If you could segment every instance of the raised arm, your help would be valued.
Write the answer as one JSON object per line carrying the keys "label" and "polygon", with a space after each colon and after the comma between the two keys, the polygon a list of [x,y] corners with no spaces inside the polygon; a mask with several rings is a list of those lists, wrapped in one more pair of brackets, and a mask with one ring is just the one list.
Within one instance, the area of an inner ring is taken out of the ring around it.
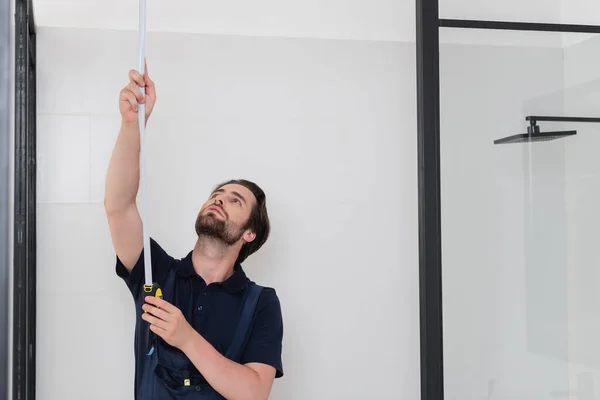
{"label": "raised arm", "polygon": [[[149,77],[146,67],[146,73],[143,78],[140,73],[134,70],[129,73],[129,84],[121,90],[119,98],[119,107],[122,118],[120,130],[109,164],[106,179],[104,204],[114,248],[120,260],[130,272],[138,259],[143,248],[142,221],[137,208],[136,201],[139,184],[139,165],[140,143],[138,117],[138,105],[143,101],[146,105],[146,120],[148,120],[156,100],[156,94],[154,84]],[[145,99],[137,86],[145,86],[146,94]]]}

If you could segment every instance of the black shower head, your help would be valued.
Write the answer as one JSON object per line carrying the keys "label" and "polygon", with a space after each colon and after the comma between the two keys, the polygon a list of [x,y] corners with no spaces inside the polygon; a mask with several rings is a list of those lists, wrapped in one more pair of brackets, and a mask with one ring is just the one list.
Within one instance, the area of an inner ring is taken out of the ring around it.
{"label": "black shower head", "polygon": [[550,132],[527,134],[521,134],[508,137],[500,139],[494,141],[494,144],[502,144],[521,143],[534,142],[549,141],[569,136],[576,135],[577,131],[556,131],[554,132]]}
{"label": "black shower head", "polygon": [[540,132],[538,125],[528,126],[528,133],[515,135],[500,139],[494,141],[494,144],[504,144],[521,143],[534,142],[549,141],[575,135],[578,133],[574,130],[568,131]]}

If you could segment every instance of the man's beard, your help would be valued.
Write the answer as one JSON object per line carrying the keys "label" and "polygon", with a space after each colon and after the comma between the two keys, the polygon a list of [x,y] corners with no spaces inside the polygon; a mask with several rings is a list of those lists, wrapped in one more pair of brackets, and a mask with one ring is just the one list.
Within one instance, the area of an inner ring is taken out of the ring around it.
{"label": "man's beard", "polygon": [[244,230],[238,226],[233,224],[226,220],[221,220],[211,214],[199,215],[195,225],[196,232],[199,237],[204,236],[216,239],[229,246],[233,245],[239,241],[243,235]]}

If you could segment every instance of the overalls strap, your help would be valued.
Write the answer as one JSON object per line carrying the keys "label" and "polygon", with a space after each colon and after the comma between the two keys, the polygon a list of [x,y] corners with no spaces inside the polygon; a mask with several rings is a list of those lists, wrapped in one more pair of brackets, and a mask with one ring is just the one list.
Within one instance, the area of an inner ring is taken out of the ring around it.
{"label": "overalls strap", "polygon": [[254,317],[255,311],[262,288],[262,287],[253,282],[249,282],[248,284],[246,296],[236,331],[226,354],[226,357],[232,361],[239,362],[242,355],[242,351],[247,341]]}

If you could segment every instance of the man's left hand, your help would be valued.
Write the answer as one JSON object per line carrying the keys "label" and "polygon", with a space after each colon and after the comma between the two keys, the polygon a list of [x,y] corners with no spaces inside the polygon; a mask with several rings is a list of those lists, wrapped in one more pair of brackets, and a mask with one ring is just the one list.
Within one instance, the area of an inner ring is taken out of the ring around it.
{"label": "man's left hand", "polygon": [[149,304],[144,304],[142,308],[149,313],[142,313],[142,319],[150,323],[150,329],[169,344],[180,349],[191,340],[196,332],[187,321],[182,313],[179,309],[168,302],[162,299],[151,296],[146,296],[145,301]]}

